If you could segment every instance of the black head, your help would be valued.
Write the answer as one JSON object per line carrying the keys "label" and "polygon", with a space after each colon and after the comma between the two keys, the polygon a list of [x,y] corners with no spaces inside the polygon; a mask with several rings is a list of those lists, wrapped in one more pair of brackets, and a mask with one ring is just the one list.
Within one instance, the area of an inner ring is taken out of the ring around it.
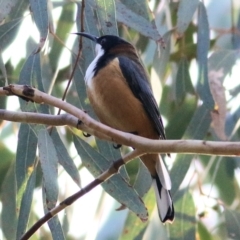
{"label": "black head", "polygon": [[78,32],[80,33],[75,33],[75,34],[86,37],[87,38],[93,41],[97,44],[101,46],[105,53],[109,51],[109,50],[122,44],[132,45],[130,43],[119,37],[114,35],[105,35],[100,37],[96,37],[87,33],[83,32]]}

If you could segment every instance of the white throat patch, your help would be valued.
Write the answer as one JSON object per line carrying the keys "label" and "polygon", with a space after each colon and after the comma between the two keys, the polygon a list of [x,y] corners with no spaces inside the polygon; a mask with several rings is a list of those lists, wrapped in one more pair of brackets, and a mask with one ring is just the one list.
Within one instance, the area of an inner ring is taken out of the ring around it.
{"label": "white throat patch", "polygon": [[96,54],[96,57],[95,58],[88,67],[85,75],[85,81],[87,86],[90,87],[91,87],[91,81],[94,75],[95,71],[96,64],[99,58],[104,54],[104,50],[102,48],[100,44],[96,44],[95,50]]}

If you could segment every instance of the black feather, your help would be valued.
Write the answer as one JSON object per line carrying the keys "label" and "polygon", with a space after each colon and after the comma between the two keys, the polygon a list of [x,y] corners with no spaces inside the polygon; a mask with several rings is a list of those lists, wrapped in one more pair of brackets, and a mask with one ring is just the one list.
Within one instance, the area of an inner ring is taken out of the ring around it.
{"label": "black feather", "polygon": [[118,58],[120,67],[123,74],[126,79],[129,86],[135,97],[139,99],[143,105],[144,108],[150,118],[154,123],[156,129],[159,134],[160,137],[164,139],[166,138],[162,121],[159,111],[158,106],[152,92],[149,81],[143,68],[142,65],[138,65],[141,63],[136,63],[127,57],[123,56],[119,56]]}

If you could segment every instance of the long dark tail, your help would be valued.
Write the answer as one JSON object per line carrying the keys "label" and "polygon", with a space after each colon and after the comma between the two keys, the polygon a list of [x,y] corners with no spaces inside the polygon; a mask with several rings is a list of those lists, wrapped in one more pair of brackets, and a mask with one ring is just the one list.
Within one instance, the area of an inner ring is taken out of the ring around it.
{"label": "long dark tail", "polygon": [[159,160],[156,165],[156,167],[157,175],[153,177],[153,185],[155,192],[158,210],[159,216],[160,218],[163,223],[168,222],[172,222],[174,219],[174,208],[172,199],[170,191],[171,187],[171,181],[168,173],[166,168],[159,155]]}

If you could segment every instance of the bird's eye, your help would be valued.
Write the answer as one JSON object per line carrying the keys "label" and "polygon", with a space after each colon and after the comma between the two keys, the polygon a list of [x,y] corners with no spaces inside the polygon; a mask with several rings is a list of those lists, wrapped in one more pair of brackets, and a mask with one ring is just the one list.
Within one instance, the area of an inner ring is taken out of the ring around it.
{"label": "bird's eye", "polygon": [[105,45],[106,41],[106,38],[104,38],[101,40],[101,44],[102,46]]}

